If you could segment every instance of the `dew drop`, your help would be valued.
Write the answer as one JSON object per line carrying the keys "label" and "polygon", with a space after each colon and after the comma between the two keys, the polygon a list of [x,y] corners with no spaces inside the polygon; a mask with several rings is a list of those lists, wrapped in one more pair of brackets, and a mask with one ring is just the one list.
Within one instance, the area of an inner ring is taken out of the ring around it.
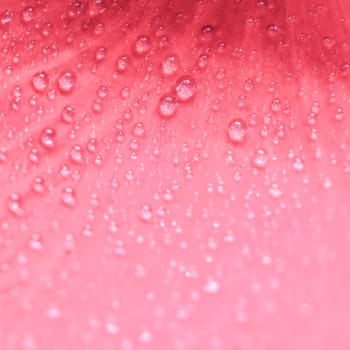
{"label": "dew drop", "polygon": [[61,201],[64,206],[69,207],[74,207],[76,203],[75,192],[72,187],[67,186],[67,187],[64,188],[61,194]]}
{"label": "dew drop", "polygon": [[213,279],[208,279],[206,283],[205,283],[203,287],[203,291],[208,294],[215,294],[219,291],[220,287],[220,286],[219,282]]}
{"label": "dew drop", "polygon": [[344,116],[344,113],[343,108],[339,107],[336,110],[334,117],[335,117],[335,120],[339,121],[343,120]]}
{"label": "dew drop", "polygon": [[215,31],[213,27],[210,25],[205,25],[201,28],[200,33],[200,40],[203,42],[208,42],[212,41],[215,35]]}
{"label": "dew drop", "polygon": [[145,127],[143,123],[141,122],[139,122],[135,124],[133,130],[134,135],[140,137],[144,135],[145,133]]}
{"label": "dew drop", "polygon": [[300,157],[296,157],[293,162],[292,167],[295,171],[302,171],[304,168],[304,163],[303,161]]}
{"label": "dew drop", "polygon": [[151,342],[153,338],[152,334],[148,331],[144,331],[140,333],[139,337],[139,341],[142,343],[147,344]]}
{"label": "dew drop", "polygon": [[272,24],[267,27],[267,33],[270,38],[276,38],[279,34],[280,30],[277,24]]}
{"label": "dew drop", "polygon": [[165,95],[161,97],[159,101],[159,111],[162,117],[168,118],[174,115],[177,109],[178,103],[175,97],[170,95]]}
{"label": "dew drop", "polygon": [[119,57],[117,61],[117,65],[116,67],[118,72],[123,73],[121,72],[125,72],[128,66],[129,62],[129,57],[127,55],[123,55]]}
{"label": "dew drop", "polygon": [[96,61],[99,62],[103,60],[104,60],[104,59],[106,55],[106,48],[104,47],[100,47],[96,50],[95,57]]}
{"label": "dew drop", "polygon": [[74,106],[70,105],[68,105],[64,107],[61,114],[61,119],[66,123],[72,123],[74,120],[75,114],[75,110]]}
{"label": "dew drop", "polygon": [[44,179],[41,177],[37,177],[32,181],[32,185],[31,187],[33,191],[34,192],[38,194],[43,194],[45,192],[45,188]]}
{"label": "dew drop", "polygon": [[24,215],[24,210],[22,207],[21,203],[22,199],[19,193],[13,193],[9,196],[8,200],[7,205],[8,210],[14,215],[19,217]]}
{"label": "dew drop", "polygon": [[153,216],[151,207],[150,206],[145,204],[141,208],[139,214],[140,219],[144,222],[149,222],[151,221]]}
{"label": "dew drop", "polygon": [[76,74],[70,71],[65,71],[60,74],[58,78],[58,86],[61,92],[64,93],[68,93],[72,91],[75,85],[76,79]]}
{"label": "dew drop", "polygon": [[56,133],[54,129],[49,128],[45,128],[42,132],[40,136],[40,141],[43,147],[48,148],[46,149],[51,149],[55,147],[55,141]]}
{"label": "dew drop", "polygon": [[5,25],[10,24],[13,18],[13,14],[12,11],[8,10],[4,10],[0,15],[0,21],[2,25]]}
{"label": "dew drop", "polygon": [[277,199],[281,197],[283,193],[281,189],[279,188],[277,184],[272,184],[271,188],[269,189],[269,193],[272,197]]}
{"label": "dew drop", "polygon": [[256,168],[261,169],[265,168],[268,162],[268,157],[267,152],[263,149],[260,148],[255,151],[252,162],[253,162],[253,166]]}
{"label": "dew drop", "polygon": [[22,17],[23,21],[27,23],[33,20],[35,15],[35,11],[33,7],[26,7],[22,12]]}
{"label": "dew drop", "polygon": [[32,79],[32,85],[33,87],[36,92],[42,92],[47,89],[49,82],[49,78],[47,73],[43,71],[35,73]]}
{"label": "dew drop", "polygon": [[161,68],[162,70],[162,74],[166,76],[170,76],[174,74],[178,69],[178,60],[177,56],[173,55],[168,55],[162,62]]}
{"label": "dew drop", "polygon": [[151,41],[149,37],[145,35],[142,35],[138,37],[137,38],[134,45],[135,53],[138,55],[143,55],[147,53],[150,50],[151,46]]}
{"label": "dew drop", "polygon": [[247,126],[245,122],[241,119],[233,119],[230,123],[228,128],[228,132],[229,140],[233,143],[237,144],[242,143],[245,139],[247,131]]}
{"label": "dew drop", "polygon": [[76,145],[71,149],[70,154],[70,159],[75,163],[79,164],[83,162],[83,152],[80,146],[78,145]]}
{"label": "dew drop", "polygon": [[179,100],[185,102],[191,99],[195,95],[197,91],[197,87],[196,83],[191,77],[187,76],[181,76],[177,81],[175,86],[176,94]]}

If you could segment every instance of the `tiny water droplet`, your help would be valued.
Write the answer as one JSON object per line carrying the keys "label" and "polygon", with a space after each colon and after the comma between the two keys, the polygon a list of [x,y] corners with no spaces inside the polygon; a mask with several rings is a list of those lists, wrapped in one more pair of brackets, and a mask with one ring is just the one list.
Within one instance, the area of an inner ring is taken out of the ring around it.
{"label": "tiny water droplet", "polygon": [[40,136],[40,139],[41,145],[48,149],[51,149],[55,147],[55,141],[56,133],[54,129],[50,128],[45,128],[42,132]]}
{"label": "tiny water droplet", "polygon": [[208,294],[215,294],[219,291],[220,287],[220,286],[219,282],[213,279],[208,279],[206,283],[205,283],[203,287],[203,291]]}
{"label": "tiny water droplet", "polygon": [[38,92],[42,92],[47,89],[49,82],[49,78],[47,73],[43,71],[42,71],[34,74],[32,80],[32,85],[35,91]]}
{"label": "tiny water droplet", "polygon": [[247,132],[247,126],[245,122],[241,119],[233,119],[230,123],[228,128],[228,132],[229,140],[233,143],[237,144],[241,143],[245,140]]}
{"label": "tiny water droplet", "polygon": [[118,72],[122,73],[122,72],[126,71],[127,68],[129,63],[129,57],[127,55],[123,55],[119,57],[117,61],[117,65],[116,67]]}
{"label": "tiny water droplet", "polygon": [[146,204],[141,207],[139,215],[141,220],[145,222],[149,222],[151,221],[153,216],[151,207],[150,206]]}
{"label": "tiny water droplet", "polygon": [[143,55],[147,53],[150,50],[151,46],[151,41],[149,37],[145,35],[142,35],[138,37],[137,38],[134,45],[135,53],[138,55]]}
{"label": "tiny water droplet", "polygon": [[277,199],[281,197],[283,193],[280,188],[279,188],[277,184],[272,184],[271,188],[269,189],[269,193],[272,197]]}
{"label": "tiny water droplet", "polygon": [[58,78],[58,86],[61,92],[64,93],[68,93],[72,91],[75,85],[76,81],[76,74],[70,71],[65,71],[60,74]]}
{"label": "tiny water droplet", "polygon": [[66,123],[72,123],[74,120],[75,114],[75,110],[74,106],[70,105],[68,105],[64,107],[61,114],[62,121],[63,121]]}
{"label": "tiny water droplet", "polygon": [[265,168],[268,162],[268,157],[267,152],[263,149],[260,148],[255,151],[253,158],[253,166],[256,168],[262,169]]}
{"label": "tiny water droplet", "polygon": [[168,76],[170,76],[174,74],[178,69],[178,60],[177,56],[172,54],[172,55],[167,56],[162,62],[162,71],[163,75]]}
{"label": "tiny water droplet", "polygon": [[292,166],[295,171],[302,171],[304,168],[304,163],[302,159],[303,158],[297,157],[296,157],[293,162]]}
{"label": "tiny water droplet", "polygon": [[61,201],[64,206],[69,207],[74,207],[76,204],[75,192],[72,187],[71,187],[68,186],[64,188],[61,194]]}
{"label": "tiny water droplet", "polygon": [[24,210],[21,203],[22,201],[21,195],[17,193],[12,193],[9,197],[7,203],[7,207],[11,214],[12,213],[14,215],[19,217],[24,215]]}
{"label": "tiny water droplet", "polygon": [[73,162],[78,164],[82,163],[84,159],[83,157],[83,153],[82,148],[78,145],[74,145],[70,152],[70,158]]}
{"label": "tiny water droplet", "polygon": [[174,115],[177,109],[178,105],[178,103],[175,97],[170,95],[165,95],[161,97],[159,101],[159,111],[162,117],[168,118]]}
{"label": "tiny water droplet", "polygon": [[197,87],[196,83],[191,77],[187,76],[181,76],[177,81],[175,86],[176,94],[179,100],[185,102],[193,98],[197,91]]}
{"label": "tiny water droplet", "polygon": [[133,131],[135,136],[141,137],[142,136],[145,134],[145,127],[143,123],[141,122],[137,122],[134,126]]}
{"label": "tiny water droplet", "polygon": [[27,7],[23,9],[22,13],[22,17],[23,21],[27,23],[33,20],[35,15],[35,11],[33,7]]}
{"label": "tiny water droplet", "polygon": [[104,47],[99,47],[96,51],[95,55],[96,61],[100,62],[101,61],[105,59],[106,53],[106,48]]}
{"label": "tiny water droplet", "polygon": [[335,116],[335,120],[339,121],[343,120],[344,116],[344,113],[343,108],[339,107],[336,109]]}
{"label": "tiny water droplet", "polygon": [[12,11],[8,10],[4,10],[1,14],[0,17],[0,21],[2,25],[5,25],[10,24],[13,18],[13,14]]}
{"label": "tiny water droplet", "polygon": [[41,177],[35,177],[32,183],[31,189],[32,187],[33,192],[40,194],[43,194],[45,192],[45,188],[44,179]]}
{"label": "tiny water droplet", "polygon": [[200,33],[200,40],[203,42],[208,42],[212,41],[215,35],[215,31],[213,27],[210,25],[205,25],[201,28]]}

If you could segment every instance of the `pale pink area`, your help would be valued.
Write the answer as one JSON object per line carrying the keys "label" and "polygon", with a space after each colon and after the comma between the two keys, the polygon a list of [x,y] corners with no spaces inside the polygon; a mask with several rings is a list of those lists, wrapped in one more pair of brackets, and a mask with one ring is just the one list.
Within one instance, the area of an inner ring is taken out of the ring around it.
{"label": "pale pink area", "polygon": [[[106,2],[106,9],[90,5],[79,15],[66,15],[68,0],[54,5],[36,4],[34,20],[24,24],[20,17],[22,7],[5,1],[3,8],[13,10],[13,22],[0,26],[6,44],[26,33],[17,44],[20,62],[12,64],[16,51],[1,50],[0,113],[0,310],[0,350],[116,349],[301,350],[350,349],[350,337],[347,330],[350,320],[349,246],[350,230],[350,206],[348,194],[350,163],[349,140],[349,75],[346,60],[349,54],[348,18],[345,2],[304,1],[299,5],[286,1],[259,8],[255,2],[224,1],[192,3],[188,1],[162,2]],[[174,115],[163,118],[158,109],[161,96],[173,96],[178,104]],[[230,142],[228,128],[232,119],[239,119],[247,129],[241,142]],[[77,76],[71,92],[62,92],[57,84],[58,77],[67,70]],[[193,95],[186,100],[176,89],[182,76],[194,79]],[[41,70],[48,74],[48,86],[41,91],[33,89],[32,76]],[[74,106],[73,122],[62,121],[62,111],[67,106]],[[170,56],[176,58],[176,69],[168,63],[164,69],[164,62]],[[20,101],[15,101],[17,85],[21,87]],[[11,75],[4,72],[7,65],[13,66]],[[119,68],[127,60],[126,70]],[[100,34],[99,23],[105,24]]]}

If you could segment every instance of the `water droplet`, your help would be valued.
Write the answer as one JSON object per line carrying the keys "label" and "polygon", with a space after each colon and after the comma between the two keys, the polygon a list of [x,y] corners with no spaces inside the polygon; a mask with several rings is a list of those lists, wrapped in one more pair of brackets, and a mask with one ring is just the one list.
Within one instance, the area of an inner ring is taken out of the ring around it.
{"label": "water droplet", "polygon": [[47,307],[46,313],[47,317],[53,320],[56,320],[60,318],[61,316],[61,311],[57,306],[53,305],[48,308]]}
{"label": "water droplet", "polygon": [[135,42],[134,48],[137,55],[143,55],[147,53],[150,50],[151,46],[151,41],[149,37],[145,35],[138,36]]}
{"label": "water droplet", "polygon": [[13,193],[9,196],[8,200],[7,205],[8,210],[14,215],[19,217],[24,215],[24,210],[21,203],[22,201],[21,195],[17,193]]}
{"label": "water droplet", "polygon": [[68,93],[72,91],[75,85],[76,81],[76,74],[70,71],[65,71],[60,74],[58,78],[58,86],[61,92],[64,93]]}
{"label": "water droplet", "polygon": [[35,73],[32,79],[32,85],[35,91],[40,92],[42,92],[47,89],[49,82],[49,78],[47,73],[43,71]]}
{"label": "water droplet", "polygon": [[67,186],[62,190],[61,197],[61,201],[64,206],[69,207],[74,207],[76,203],[75,192],[72,187]]}
{"label": "water droplet", "polygon": [[151,342],[153,338],[152,334],[148,331],[144,331],[140,333],[139,337],[139,341],[142,343],[146,344]]}
{"label": "water droplet", "polygon": [[196,83],[191,77],[187,76],[181,76],[177,81],[175,86],[176,94],[179,100],[184,102],[190,100],[195,95],[197,91],[197,87]]}
{"label": "water droplet", "polygon": [[40,141],[42,145],[43,146],[48,149],[51,149],[55,147],[55,141],[56,133],[54,129],[49,128],[45,128],[42,132],[40,136]]}
{"label": "water droplet", "polygon": [[8,10],[4,10],[1,14],[0,17],[0,21],[2,25],[5,25],[10,24],[13,18],[13,14],[12,11]]}
{"label": "water droplet", "polygon": [[344,113],[343,108],[339,107],[336,109],[335,116],[335,120],[339,121],[343,120],[344,116]]}
{"label": "water droplet", "polygon": [[35,177],[32,183],[31,189],[32,187],[33,192],[40,194],[43,194],[45,192],[45,188],[44,179],[41,177]]}
{"label": "water droplet", "polygon": [[22,17],[23,21],[27,23],[33,20],[35,15],[35,11],[33,7],[26,7],[22,12]]}
{"label": "water droplet", "polygon": [[268,157],[267,152],[263,149],[257,149],[254,154],[253,159],[253,166],[256,168],[262,169],[265,168],[268,162]]}
{"label": "water droplet", "polygon": [[74,162],[79,164],[83,162],[83,152],[80,146],[78,145],[76,145],[71,149],[70,154],[70,159]]}
{"label": "water droplet", "polygon": [[74,120],[75,114],[75,110],[74,106],[70,105],[68,105],[63,108],[61,115],[62,120],[67,123],[72,123]]}
{"label": "water droplet", "polygon": [[177,56],[173,55],[168,55],[162,62],[162,71],[163,75],[168,76],[170,76],[174,74],[178,69],[178,60]]}
{"label": "water droplet", "polygon": [[166,118],[170,117],[174,115],[177,109],[178,103],[175,97],[170,95],[165,95],[161,97],[159,101],[159,111],[161,115],[162,116]]}
{"label": "water droplet", "polygon": [[117,61],[117,67],[116,67],[118,72],[122,73],[122,72],[126,71],[126,70],[128,66],[129,61],[129,57],[127,55],[123,55],[119,57]]}
{"label": "water droplet", "polygon": [[140,137],[144,135],[145,133],[145,127],[143,123],[141,122],[139,122],[135,124],[133,129],[134,135]]}
{"label": "water droplet", "polygon": [[295,171],[302,171],[304,168],[304,164],[303,160],[299,157],[296,157],[293,162],[292,166]]}
{"label": "water droplet", "polygon": [[215,31],[213,27],[210,25],[205,25],[201,28],[200,33],[200,40],[203,42],[208,42],[212,41],[215,35]]}
{"label": "water droplet", "polygon": [[139,215],[141,220],[145,222],[149,222],[151,221],[153,216],[151,207],[150,206],[146,204],[141,207]]}
{"label": "water droplet", "polygon": [[280,30],[277,24],[272,24],[267,27],[267,33],[270,38],[276,38],[279,34]]}
{"label": "water droplet", "polygon": [[281,109],[281,100],[277,98],[276,98],[272,100],[271,105],[271,109],[273,112],[278,113]]}
{"label": "water droplet", "polygon": [[208,279],[206,283],[205,283],[203,287],[203,291],[208,294],[215,294],[219,291],[220,287],[220,286],[219,282],[213,279]]}
{"label": "water droplet", "polygon": [[283,193],[280,188],[279,188],[277,184],[272,184],[271,188],[269,189],[269,193],[272,197],[277,199],[281,197]]}
{"label": "water droplet", "polygon": [[100,61],[104,60],[104,59],[106,55],[106,48],[104,47],[99,47],[96,51],[95,55],[96,61],[100,62]]}
{"label": "water droplet", "polygon": [[246,135],[247,131],[247,126],[245,122],[241,119],[233,119],[230,123],[228,129],[228,133],[229,139],[231,142],[236,144],[241,143],[245,140]]}

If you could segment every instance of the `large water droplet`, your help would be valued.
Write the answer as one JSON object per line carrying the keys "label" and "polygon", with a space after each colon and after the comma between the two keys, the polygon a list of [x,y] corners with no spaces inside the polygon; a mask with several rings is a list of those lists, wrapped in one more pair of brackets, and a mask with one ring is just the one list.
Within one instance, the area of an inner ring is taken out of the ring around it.
{"label": "large water droplet", "polygon": [[60,74],[58,78],[58,86],[61,92],[64,93],[68,93],[72,91],[75,85],[76,81],[76,74],[70,71],[65,71]]}
{"label": "large water droplet", "polygon": [[170,117],[174,115],[177,109],[178,103],[175,97],[170,95],[165,95],[161,97],[159,101],[159,111],[161,115],[162,116],[166,118]]}
{"label": "large water droplet", "polygon": [[49,78],[47,73],[43,71],[35,73],[32,79],[32,85],[33,87],[36,92],[42,92],[47,89],[49,82]]}
{"label": "large water droplet", "polygon": [[191,77],[187,76],[181,76],[177,81],[175,86],[176,94],[179,100],[184,102],[189,100],[194,97],[197,91],[197,87],[196,83]]}
{"label": "large water droplet", "polygon": [[244,141],[247,133],[247,126],[245,122],[241,119],[233,119],[230,123],[228,129],[228,133],[229,139],[231,142],[236,144],[241,143]]}

